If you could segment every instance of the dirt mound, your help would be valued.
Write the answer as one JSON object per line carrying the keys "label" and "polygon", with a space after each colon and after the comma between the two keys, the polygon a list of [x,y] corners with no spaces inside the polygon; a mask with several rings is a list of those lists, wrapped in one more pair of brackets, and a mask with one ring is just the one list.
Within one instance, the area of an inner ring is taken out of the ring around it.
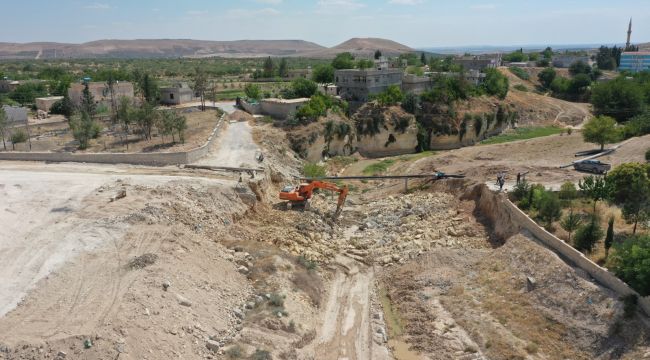
{"label": "dirt mound", "polygon": [[247,112],[240,110],[235,110],[234,112],[229,114],[227,118],[230,121],[251,121],[255,120],[255,117]]}

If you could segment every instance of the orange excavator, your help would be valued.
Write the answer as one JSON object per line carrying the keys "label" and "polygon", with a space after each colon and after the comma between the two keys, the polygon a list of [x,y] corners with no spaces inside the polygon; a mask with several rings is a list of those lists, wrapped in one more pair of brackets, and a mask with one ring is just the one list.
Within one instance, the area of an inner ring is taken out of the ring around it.
{"label": "orange excavator", "polygon": [[310,207],[310,201],[313,195],[314,190],[321,189],[339,193],[337,207],[334,216],[334,220],[339,216],[349,191],[347,185],[340,187],[333,183],[321,181],[315,180],[308,183],[304,183],[294,187],[290,185],[284,187],[278,196],[282,200],[287,200],[287,209],[290,209],[295,206],[303,206],[307,211]]}

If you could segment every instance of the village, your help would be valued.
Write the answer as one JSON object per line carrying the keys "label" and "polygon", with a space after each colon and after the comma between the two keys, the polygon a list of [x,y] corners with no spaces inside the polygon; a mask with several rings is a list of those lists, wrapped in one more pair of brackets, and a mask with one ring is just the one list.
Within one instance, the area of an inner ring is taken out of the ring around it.
{"label": "village", "polygon": [[88,44],[0,43],[0,297],[0,359],[461,359],[650,359],[650,44],[633,42],[633,22],[626,19],[626,45],[516,48],[503,51],[440,53],[379,38],[354,38],[332,47],[296,40],[201,41],[197,40],[105,40]]}

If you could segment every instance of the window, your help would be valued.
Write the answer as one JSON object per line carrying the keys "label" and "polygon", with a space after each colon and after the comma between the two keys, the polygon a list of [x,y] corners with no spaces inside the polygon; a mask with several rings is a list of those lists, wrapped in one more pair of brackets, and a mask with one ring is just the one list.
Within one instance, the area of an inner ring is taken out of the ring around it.
{"label": "window", "polygon": [[170,93],[170,100],[173,100],[174,98],[174,94],[172,93]]}

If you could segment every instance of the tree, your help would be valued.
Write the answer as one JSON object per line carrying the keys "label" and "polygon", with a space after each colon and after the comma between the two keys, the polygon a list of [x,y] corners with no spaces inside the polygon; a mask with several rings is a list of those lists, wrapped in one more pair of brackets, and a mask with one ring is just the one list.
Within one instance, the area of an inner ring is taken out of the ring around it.
{"label": "tree", "polygon": [[593,215],[595,218],[597,202],[601,200],[607,199],[610,195],[610,186],[604,177],[596,177],[591,175],[579,181],[579,187],[585,196],[589,198],[594,201],[593,208]]}
{"label": "tree", "polygon": [[116,112],[117,121],[121,126],[127,150],[128,150],[128,144],[129,126],[133,121],[131,101],[127,96],[123,96],[119,98],[118,103],[117,114]]}
{"label": "tree", "polygon": [[10,137],[10,141],[12,142],[12,147],[15,151],[15,144],[23,143],[27,141],[28,139],[28,135],[24,130],[20,129],[13,131]]}
{"label": "tree", "polygon": [[576,75],[570,82],[568,87],[567,92],[574,97],[577,98],[586,93],[586,92],[592,81],[590,76],[586,74],[581,74]]}
{"label": "tree", "polygon": [[330,65],[317,65],[313,70],[312,76],[312,80],[317,83],[326,84],[334,82],[334,68]]}
{"label": "tree", "polygon": [[111,120],[114,124],[115,123],[117,122],[116,115],[117,109],[117,105],[115,97],[115,85],[117,82],[113,74],[113,72],[109,72],[107,80],[106,78],[106,85],[108,89],[110,98],[110,102]]}
{"label": "tree", "polygon": [[133,75],[135,82],[136,93],[140,96],[143,101],[153,104],[157,102],[159,94],[159,88],[157,82],[149,73],[136,70]]}
{"label": "tree", "polygon": [[596,216],[591,216],[591,220],[586,224],[578,228],[575,235],[575,248],[580,251],[588,253],[592,252],[596,244],[603,236],[603,232],[598,224],[598,220]]}
{"label": "tree", "polygon": [[315,94],[318,90],[318,85],[314,82],[310,80],[302,78],[298,78],[293,80],[291,85],[292,91],[295,97],[302,98],[309,98]]}
{"label": "tree", "polygon": [[592,87],[591,101],[597,114],[609,116],[613,117],[620,121],[624,121],[643,112],[646,107],[643,88],[637,82],[627,80],[624,78],[618,78],[611,81],[599,83]]}
{"label": "tree", "polygon": [[275,65],[273,61],[270,56],[264,61],[263,68],[263,77],[266,78],[273,78],[275,75]]}
{"label": "tree", "polygon": [[560,225],[564,230],[568,232],[568,241],[571,242],[571,236],[572,232],[578,229],[582,222],[581,216],[579,214],[575,214],[572,208],[568,215],[564,217],[564,218],[560,223]]}
{"label": "tree", "polygon": [[289,72],[287,60],[284,58],[283,57],[280,61],[278,68],[278,76],[281,78],[285,78],[289,76]]}
{"label": "tree", "polygon": [[579,61],[572,63],[569,67],[569,73],[573,76],[580,74],[584,74],[589,75],[592,73],[592,67],[580,60]]}
{"label": "tree", "polygon": [[21,104],[34,104],[35,98],[47,96],[47,90],[44,83],[26,83],[18,86],[14,91],[9,94],[9,97],[13,100]]}
{"label": "tree", "polygon": [[187,121],[185,117],[178,114],[174,114],[173,123],[173,129],[178,133],[179,139],[183,144],[185,139],[184,133],[187,128]]}
{"label": "tree", "polygon": [[608,197],[617,205],[621,207],[623,216],[626,221],[634,224],[633,233],[636,233],[637,224],[647,219],[650,215],[650,164],[630,163],[625,163],[617,167],[608,174],[607,181],[610,185],[611,190]]}
{"label": "tree", "polygon": [[425,52],[422,52],[421,54],[420,61],[422,65],[426,65],[427,63],[427,58]]}
{"label": "tree", "polygon": [[609,266],[619,278],[628,284],[643,296],[650,296],[650,235],[646,234],[641,236],[632,236],[628,238],[621,244],[614,245],[614,251],[611,255],[609,261]]}
{"label": "tree", "polygon": [[547,191],[540,200],[538,206],[538,215],[541,220],[546,222],[548,228],[550,228],[553,222],[558,220],[561,218],[562,212],[560,202],[558,198],[553,192]]}
{"label": "tree", "polygon": [[170,110],[165,110],[160,112],[157,118],[156,126],[161,137],[161,140],[164,144],[164,135],[172,135],[172,141],[175,142],[174,135],[174,123],[176,114]]}
{"label": "tree", "polygon": [[194,73],[193,80],[193,89],[195,93],[199,94],[201,105],[201,110],[205,112],[205,94],[207,90],[208,84],[207,74],[202,66],[197,66]]}
{"label": "tree", "polygon": [[382,106],[390,106],[395,105],[403,101],[404,97],[403,93],[399,87],[395,85],[391,85],[385,90],[377,95],[377,99],[378,103]]}
{"label": "tree", "polygon": [[8,128],[8,118],[4,109],[1,105],[0,108],[0,135],[2,136],[3,146],[5,151],[7,150],[6,143],[6,135]]}
{"label": "tree", "polygon": [[401,105],[404,110],[412,114],[415,114],[419,105],[419,98],[418,96],[414,94],[409,92],[410,93],[405,94]]}
{"label": "tree", "polygon": [[261,90],[259,86],[255,84],[249,83],[244,87],[244,92],[246,96],[250,99],[259,100],[261,96]]}
{"label": "tree", "polygon": [[374,59],[377,60],[381,58],[382,54],[383,53],[379,50],[376,50],[374,54]]}
{"label": "tree", "polygon": [[486,69],[486,76],[483,84],[482,85],[484,89],[489,95],[493,95],[498,97],[504,100],[507,95],[509,87],[509,81],[507,77],[495,69]]}
{"label": "tree", "polygon": [[616,142],[619,138],[619,133],[616,128],[616,122],[613,118],[606,116],[598,116],[591,119],[583,126],[582,133],[584,141],[600,145],[601,151],[604,150],[604,145]]}
{"label": "tree", "polygon": [[91,117],[95,115],[97,111],[97,106],[95,102],[94,97],[89,89],[89,84],[86,82],[82,93],[81,106],[82,111],[87,113]]}
{"label": "tree", "polygon": [[139,126],[141,134],[145,140],[150,140],[151,138],[152,129],[155,124],[157,120],[158,113],[154,109],[154,104],[146,102],[134,113],[135,117],[135,123]]}
{"label": "tree", "polygon": [[353,69],[355,66],[354,61],[354,57],[351,53],[347,52],[345,52],[337,55],[336,56],[332,62],[332,67],[335,69]]}
{"label": "tree", "polygon": [[636,116],[627,121],[623,129],[623,135],[625,139],[637,136],[642,136],[650,133],[650,112],[646,112]]}
{"label": "tree", "polygon": [[101,128],[92,118],[88,112],[82,109],[80,113],[73,116],[70,120],[70,126],[72,130],[73,136],[79,143],[79,149],[85,149],[89,146],[90,139],[97,138],[101,130]]}
{"label": "tree", "polygon": [[63,95],[63,99],[56,102],[52,105],[50,109],[50,113],[63,115],[69,119],[73,115],[75,108],[74,104],[69,97],[67,92]]}
{"label": "tree", "polygon": [[602,70],[615,70],[620,63],[620,57],[622,52],[621,48],[618,48],[615,46],[611,48],[605,46],[601,46],[596,56],[596,60],[598,68]]}
{"label": "tree", "polygon": [[576,198],[577,198],[577,191],[576,187],[574,183],[570,181],[564,182],[561,186],[559,193],[559,198],[563,200],[572,200]]}
{"label": "tree", "polygon": [[615,220],[613,216],[611,216],[608,221],[608,227],[606,233],[604,244],[605,248],[605,258],[607,259],[609,255],[609,251],[613,243],[614,239],[614,220]]}
{"label": "tree", "polygon": [[366,69],[374,67],[374,63],[372,60],[366,59],[359,59],[357,63],[357,67],[360,69]]}
{"label": "tree", "polygon": [[551,47],[546,47],[546,49],[541,53],[544,59],[550,60],[551,59],[553,55],[553,51]]}
{"label": "tree", "polygon": [[538,78],[541,84],[546,88],[550,88],[551,85],[555,79],[557,75],[556,71],[555,69],[551,67],[547,67],[538,74]]}

